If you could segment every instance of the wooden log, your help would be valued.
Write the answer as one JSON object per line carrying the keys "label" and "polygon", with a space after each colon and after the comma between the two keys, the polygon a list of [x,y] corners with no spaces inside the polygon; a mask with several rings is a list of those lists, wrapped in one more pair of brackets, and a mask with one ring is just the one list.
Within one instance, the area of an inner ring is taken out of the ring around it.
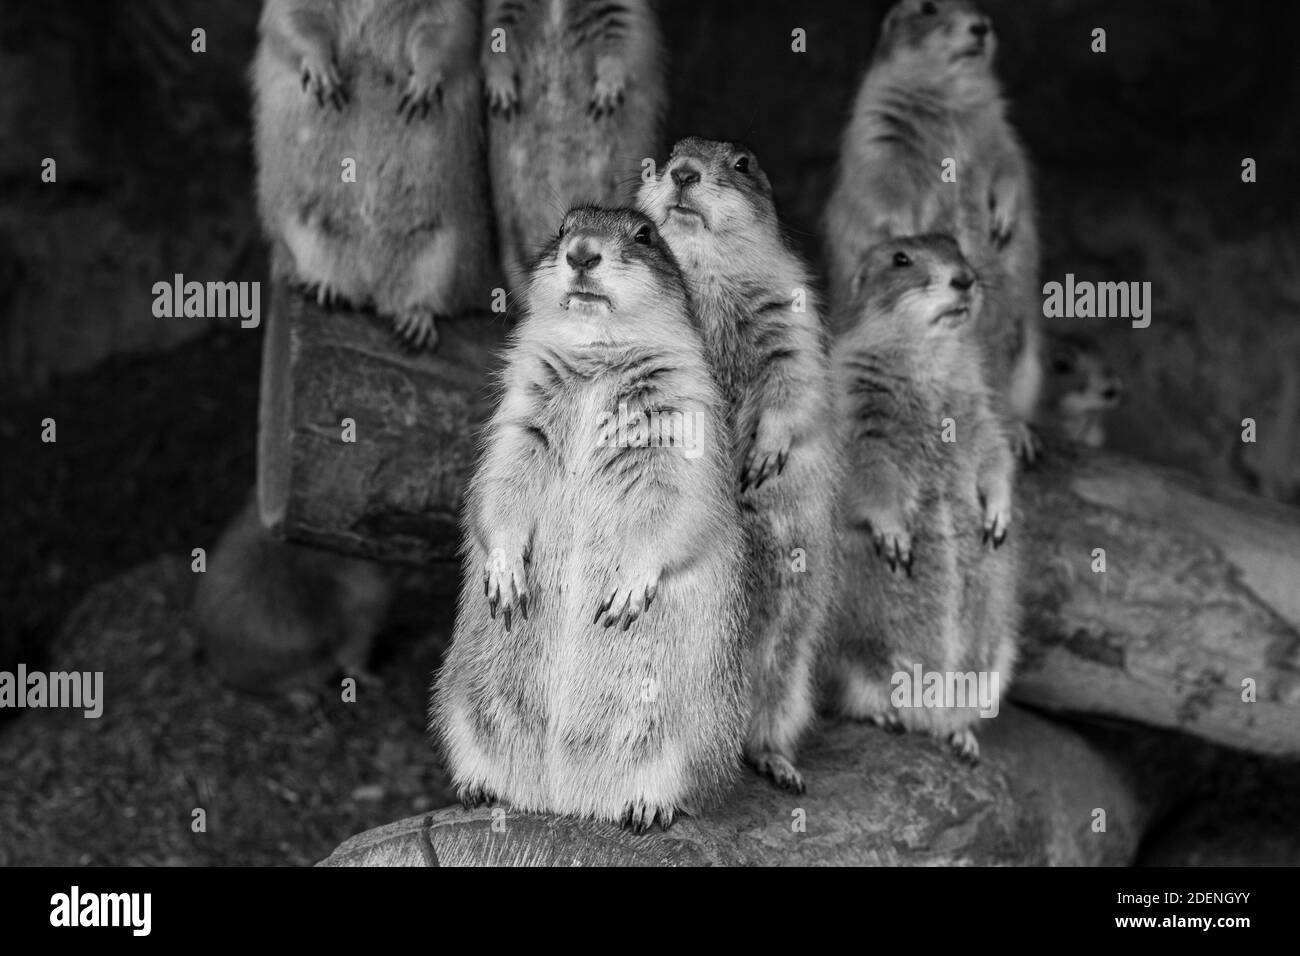
{"label": "wooden log", "polygon": [[[748,771],[724,806],[695,818],[683,818],[667,831],[634,836],[613,825],[485,807],[468,812],[456,807],[394,823],[351,837],[319,866],[581,865],[586,866],[783,865],[1123,865],[1131,862],[1151,811],[1151,795],[1121,761],[1073,731],[1009,706],[996,719],[981,723],[984,759],[974,769],[958,762],[946,746],[918,735],[894,736],[868,725],[843,722],[817,734],[801,761],[811,785],[808,793],[797,796],[778,790]],[[1096,831],[1097,809],[1105,810],[1105,832]]]}
{"label": "wooden log", "polygon": [[[1220,490],[1183,474],[1112,455],[1054,446],[1042,465],[1021,477],[1019,488],[1027,546],[1023,661],[1012,687],[1012,697],[1057,711],[1116,717],[1182,730],[1229,746],[1283,756],[1300,756],[1300,517],[1295,510],[1244,494]],[[1106,571],[1094,571],[1095,549],[1104,549]],[[1255,702],[1245,701],[1248,680],[1253,682]]]}
{"label": "wooden log", "polygon": [[[1024,473],[1018,483],[1021,517],[1013,533],[1025,536],[1025,634],[1021,665],[1011,688],[1014,698],[1065,713],[1121,718],[1184,731],[1234,747],[1282,756],[1300,756],[1300,515],[1294,510],[1239,493],[1218,490],[1179,473],[1117,456],[1052,445],[1042,464]],[[431,562],[455,555],[461,491],[476,456],[474,433],[491,409],[490,375],[505,332],[503,320],[486,316],[444,323],[438,353],[404,354],[380,319],[324,310],[284,290],[276,290],[265,354],[259,465],[263,519],[289,539],[387,561]],[[340,442],[340,421],[347,416],[357,420],[357,443]],[[1091,570],[1097,548],[1105,550],[1106,572]],[[1242,700],[1246,679],[1254,681],[1255,702]]]}
{"label": "wooden log", "polygon": [[[259,417],[258,488],[262,522],[280,537],[376,560],[417,565],[454,557],[459,541],[457,530],[462,485],[476,457],[475,431],[493,407],[489,370],[505,335],[504,319],[484,313],[439,322],[440,343],[436,353],[404,350],[387,321],[370,314],[322,308],[277,282],[264,344]],[[355,420],[355,442],[343,442],[343,419]]]}

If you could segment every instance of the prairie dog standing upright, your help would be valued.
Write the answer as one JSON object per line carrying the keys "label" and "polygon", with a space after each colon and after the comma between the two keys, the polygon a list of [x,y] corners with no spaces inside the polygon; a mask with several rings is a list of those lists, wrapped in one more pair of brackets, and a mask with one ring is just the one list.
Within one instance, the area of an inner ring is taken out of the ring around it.
{"label": "prairie dog standing upright", "polygon": [[976,300],[975,276],[951,236],[922,236],[885,241],[867,252],[850,313],[858,321],[837,341],[832,360],[840,406],[837,415],[847,428],[848,458],[843,493],[842,578],[833,650],[824,658],[824,674],[831,708],[850,716],[945,736],[963,756],[975,760],[979,751],[972,727],[980,708],[944,698],[939,706],[895,706],[893,680],[899,674],[979,675],[1000,695],[1009,683],[1015,658],[1019,615],[1015,540],[1009,538],[1015,461],[993,403],[971,327]]}
{"label": "prairie dog standing upright", "polygon": [[484,433],[482,458],[469,485],[464,516],[464,575],[454,639],[432,693],[431,718],[462,802],[502,798],[518,809],[589,816],[644,830],[657,820],[665,829],[680,810],[706,806],[720,796],[738,768],[746,691],[743,657],[743,536],[732,493],[725,411],[691,320],[687,292],[678,267],[650,221],[632,210],[573,209],[535,267],[526,291],[526,310],[507,351],[501,400]]}
{"label": "prairie dog standing upright", "polygon": [[[266,0],[260,24],[261,40],[253,67],[259,209],[272,249],[274,274],[314,290],[323,302],[336,297],[390,316],[400,334],[416,345],[436,345],[436,319],[485,303],[490,252],[481,83],[477,57],[480,12],[474,0]],[[356,164],[352,181],[348,160]]]}
{"label": "prairie dog standing upright", "polygon": [[752,151],[741,145],[690,138],[680,141],[656,179],[642,186],[638,202],[657,223],[686,275],[708,353],[727,401],[735,438],[733,474],[750,544],[750,670],[753,698],[745,753],[752,766],[783,788],[802,792],[805,783],[794,764],[798,739],[814,717],[814,664],[834,590],[834,500],[838,472],[825,339],[807,268],[783,242],[769,183]]}
{"label": "prairie dog standing upright", "polygon": [[[873,59],[861,86],[843,140],[835,184],[824,215],[833,317],[849,305],[851,281],[866,250],[887,238],[936,232],[952,234],[979,275],[985,294],[975,325],[1017,449],[1032,459],[1036,444],[1026,424],[1033,420],[1042,384],[1038,239],[1029,161],[1010,123],[993,66],[995,40],[991,21],[967,0],[902,0],[886,15]],[[948,170],[956,181],[943,179]]]}
{"label": "prairie dog standing upright", "polygon": [[384,569],[372,562],[276,540],[259,520],[256,498],[255,494],[222,534],[198,583],[191,615],[208,660],[225,683],[250,692],[278,693],[318,684],[340,671],[352,677],[369,676],[366,668],[373,641],[384,623],[395,593],[395,584]]}
{"label": "prairie dog standing upright", "polygon": [[503,268],[511,288],[519,292],[527,279],[527,265],[552,235],[555,223],[570,206],[586,203],[620,205],[631,201],[642,161],[657,154],[657,132],[666,97],[660,34],[650,0],[486,0],[483,65],[490,110],[489,147],[492,186]]}

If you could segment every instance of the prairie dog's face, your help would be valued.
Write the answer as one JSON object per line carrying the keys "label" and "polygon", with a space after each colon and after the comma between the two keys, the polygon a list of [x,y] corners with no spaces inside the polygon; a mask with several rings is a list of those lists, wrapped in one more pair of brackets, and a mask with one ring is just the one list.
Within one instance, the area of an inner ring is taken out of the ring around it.
{"label": "prairie dog's face", "polygon": [[946,72],[971,70],[986,71],[991,66],[996,44],[991,20],[968,0],[901,0],[888,13],[883,23],[877,47],[877,57],[883,60],[925,63]]}
{"label": "prairie dog's face", "polygon": [[[635,210],[579,207],[567,212],[558,232],[537,259],[531,273],[527,293],[530,312],[554,315],[561,313],[576,320],[606,326],[643,320],[648,315],[681,314],[687,306],[680,270],[650,219]],[[596,337],[607,338],[618,333],[613,328],[602,328]]]}
{"label": "prairie dog's face", "polygon": [[1098,351],[1090,343],[1071,337],[1057,335],[1049,339],[1047,361],[1047,380],[1048,404],[1059,412],[1068,416],[1106,412],[1118,407],[1122,399],[1123,383],[1119,375],[1107,365]]}
{"label": "prairie dog's face", "polygon": [[645,213],[656,222],[665,238],[675,248],[711,248],[721,251],[733,238],[758,236],[777,238],[777,223],[770,183],[752,151],[740,144],[711,141],[692,137],[679,141],[655,179],[642,185],[637,200]]}
{"label": "prairie dog's face", "polygon": [[978,306],[977,274],[964,258],[956,241],[945,234],[887,240],[874,246],[864,256],[854,282],[854,316],[907,326],[927,335],[966,325]]}

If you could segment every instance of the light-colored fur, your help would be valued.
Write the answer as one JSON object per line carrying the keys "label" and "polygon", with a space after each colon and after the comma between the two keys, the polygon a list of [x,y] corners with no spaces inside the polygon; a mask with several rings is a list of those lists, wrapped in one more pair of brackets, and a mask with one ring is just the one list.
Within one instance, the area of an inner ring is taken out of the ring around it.
{"label": "light-colored fur", "polygon": [[[751,548],[749,570],[752,707],[745,754],[752,765],[782,787],[801,791],[805,784],[794,763],[799,738],[814,717],[814,669],[834,588],[834,507],[838,452],[834,439],[825,337],[807,268],[782,240],[768,182],[750,151],[739,145],[692,139],[680,141],[656,179],[643,185],[638,202],[659,226],[686,274],[706,347],[728,403],[735,441],[733,474]],[[689,167],[701,178],[683,191],[673,179]],[[683,201],[698,211],[698,216],[671,211]],[[746,157],[750,172],[734,169],[739,156]],[[795,569],[800,551],[807,569]]]}
{"label": "light-colored fur", "polygon": [[[935,232],[953,235],[980,276],[984,294],[976,329],[988,362],[989,376],[1017,447],[1032,458],[1034,441],[1023,425],[1034,418],[1041,385],[1039,251],[1029,160],[1006,116],[1006,108],[992,66],[995,44],[991,28],[979,47],[970,27],[988,20],[967,0],[934,0],[935,14],[921,14],[923,0],[903,0],[887,15],[875,55],[860,88],[844,135],[835,183],[824,217],[832,312],[837,328],[852,324],[853,316],[840,316],[851,298],[850,285],[864,252],[883,239]],[[955,159],[956,182],[942,181],[944,159]]]}
{"label": "light-colored fur", "polygon": [[383,624],[396,590],[389,572],[372,562],[276,540],[260,522],[254,495],[221,536],[197,582],[191,617],[209,662],[225,682],[244,690],[273,694],[321,684],[340,670],[347,676],[369,677],[366,667],[375,636]]}
{"label": "light-colored fur", "polygon": [[[996,672],[1003,695],[1011,680],[1019,624],[1016,537],[1010,534],[1015,463],[984,375],[970,315],[979,304],[950,283],[975,276],[950,236],[892,239],[867,252],[851,311],[858,318],[835,345],[832,362],[848,457],[843,493],[842,572],[832,652],[826,655],[823,671],[830,708],[850,716],[947,736],[966,757],[978,754],[972,728],[978,711],[970,708],[896,708],[891,705],[891,676],[920,664],[925,672]],[[953,419],[956,441],[943,441],[945,418]],[[895,264],[901,252],[911,264]],[[944,314],[966,305],[965,314]]]}
{"label": "light-colored fur", "polygon": [[[526,281],[531,260],[553,235],[566,209],[582,203],[621,205],[631,201],[643,160],[657,155],[657,133],[666,100],[660,33],[650,0],[486,0],[483,65],[490,109],[489,148],[492,187],[503,270],[511,289],[518,292]],[[491,40],[495,29],[504,30],[505,51],[493,52]]]}
{"label": "light-colored fur", "polygon": [[[468,489],[464,518],[464,581],[453,642],[432,694],[431,718],[463,801],[502,798],[520,810],[564,813],[626,823],[638,830],[717,801],[738,768],[744,713],[742,531],[732,495],[726,415],[694,327],[681,274],[647,218],[630,210],[578,209],[538,263],[527,287],[526,312],[507,349],[500,402],[484,433],[482,456]],[[602,447],[601,419],[623,403],[632,411],[683,411],[702,424],[698,458],[679,447]],[[602,259],[584,281],[570,264],[569,255],[598,247]],[[584,283],[609,298],[608,309],[564,298]],[[633,238],[643,227],[654,243],[641,245]]]}
{"label": "light-colored fur", "polygon": [[[336,297],[391,317],[398,331],[416,344],[436,343],[435,318],[487,305],[490,248],[482,89],[477,57],[480,11],[474,0],[266,0],[260,25],[261,39],[253,67],[259,205],[276,275],[314,289],[324,302]],[[343,159],[356,160],[356,182],[343,182]]]}

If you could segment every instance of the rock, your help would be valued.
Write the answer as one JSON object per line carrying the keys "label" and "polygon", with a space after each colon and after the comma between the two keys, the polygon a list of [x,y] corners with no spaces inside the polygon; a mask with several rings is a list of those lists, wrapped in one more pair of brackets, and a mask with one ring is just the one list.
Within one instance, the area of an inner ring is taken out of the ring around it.
{"label": "rock", "polygon": [[[801,761],[811,789],[798,797],[778,790],[748,772],[723,807],[638,838],[612,825],[484,807],[470,811],[454,808],[410,818],[359,834],[344,842],[320,866],[547,865],[632,865],[651,866],[724,865],[1124,865],[1132,860],[1149,815],[1122,763],[1072,731],[1022,710],[1007,708],[981,732],[983,760],[975,769],[960,763],[946,747],[922,736],[892,736],[872,726],[846,722],[824,727],[810,742]],[[1094,811],[1105,809],[1106,832],[1093,832]]]}

